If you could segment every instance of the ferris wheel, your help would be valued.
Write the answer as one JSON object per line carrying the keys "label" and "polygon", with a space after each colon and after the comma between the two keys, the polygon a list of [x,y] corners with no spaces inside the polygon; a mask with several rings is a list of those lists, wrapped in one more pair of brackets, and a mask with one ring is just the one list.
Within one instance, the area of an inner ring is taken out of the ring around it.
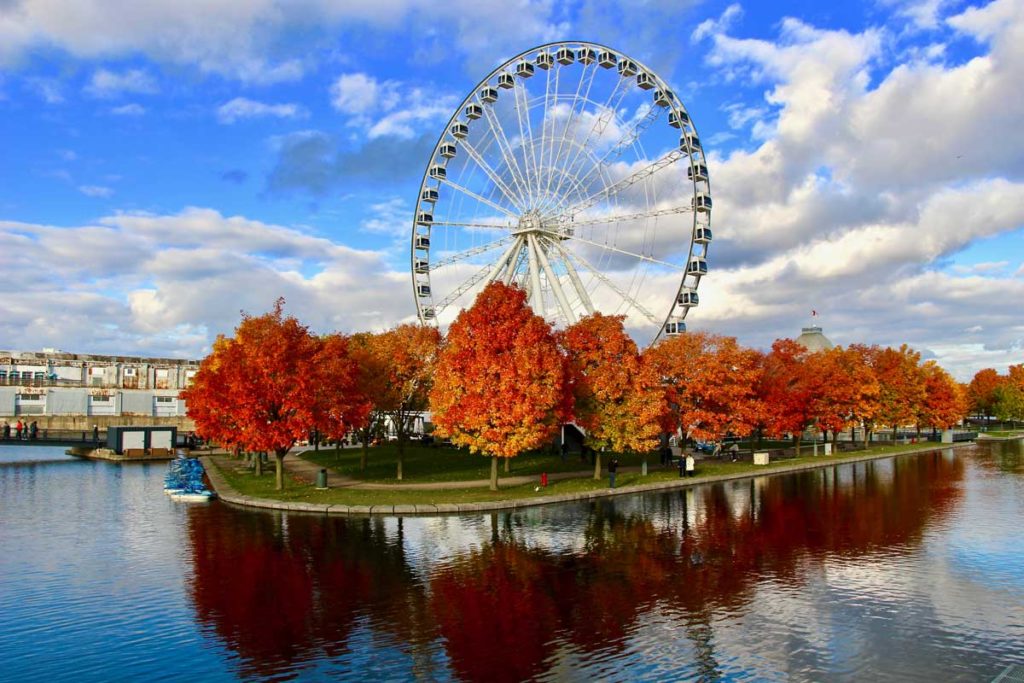
{"label": "ferris wheel", "polygon": [[569,41],[539,46],[510,59],[486,76],[455,110],[438,139],[420,184],[411,237],[411,260],[414,297],[420,321],[447,324],[492,280],[524,287],[533,310],[557,326],[569,325],[592,312],[626,315],[626,326],[651,339],[684,332],[687,312],[699,303],[697,288],[706,273],[712,203],[707,166],[694,124],[680,100],[654,72],[622,53],[602,45]]}

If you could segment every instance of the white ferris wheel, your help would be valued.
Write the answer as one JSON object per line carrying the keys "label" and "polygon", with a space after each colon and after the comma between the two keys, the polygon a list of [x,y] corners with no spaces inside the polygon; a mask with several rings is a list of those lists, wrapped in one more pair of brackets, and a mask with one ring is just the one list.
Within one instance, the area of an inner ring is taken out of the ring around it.
{"label": "white ferris wheel", "polygon": [[693,122],[680,100],[652,70],[618,51],[598,44],[569,41],[535,47],[504,63],[482,80],[454,111],[439,138],[420,185],[411,238],[411,260],[414,295],[420,321],[447,324],[491,281],[517,284],[526,290],[532,309],[557,326],[565,326],[594,311],[625,315],[627,328],[650,339],[684,332],[687,311],[698,304],[697,287],[707,271],[707,251],[710,240],[711,195],[706,162]]}

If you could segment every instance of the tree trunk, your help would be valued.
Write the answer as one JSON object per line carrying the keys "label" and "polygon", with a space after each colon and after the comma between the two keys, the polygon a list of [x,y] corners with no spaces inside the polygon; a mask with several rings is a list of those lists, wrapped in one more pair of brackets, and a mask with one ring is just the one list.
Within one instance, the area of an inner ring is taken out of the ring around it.
{"label": "tree trunk", "polygon": [[399,444],[398,454],[397,461],[397,473],[396,477],[398,481],[403,481],[403,475],[404,453],[400,442]]}
{"label": "tree trunk", "polygon": [[898,427],[895,425],[893,425],[893,444],[896,444],[898,440]]}
{"label": "tree trunk", "polygon": [[262,462],[262,458],[256,453],[255,466],[255,473],[257,477],[261,477],[263,473]]}
{"label": "tree trunk", "polygon": [[832,436],[833,454],[838,454],[838,431],[833,431]]}
{"label": "tree trunk", "polygon": [[594,463],[595,465],[593,479],[596,480],[601,480],[601,451],[594,451]]}
{"label": "tree trunk", "polygon": [[798,458],[801,456],[801,452],[802,432],[794,434],[795,452],[796,457]]}
{"label": "tree trunk", "polygon": [[490,491],[498,491],[498,464],[496,455],[492,455],[490,479]]}
{"label": "tree trunk", "polygon": [[510,467],[511,459],[511,458],[504,458],[504,472],[508,475],[511,471]]}
{"label": "tree trunk", "polygon": [[283,460],[287,452],[288,451],[279,449],[275,451],[276,461],[276,488],[279,492],[284,490],[284,473]]}
{"label": "tree trunk", "polygon": [[863,448],[868,450],[870,442],[870,430],[866,422],[864,426],[863,443]]}
{"label": "tree trunk", "polygon": [[360,471],[365,472],[367,466],[368,456],[369,436],[369,432],[367,429],[362,436],[361,441]]}

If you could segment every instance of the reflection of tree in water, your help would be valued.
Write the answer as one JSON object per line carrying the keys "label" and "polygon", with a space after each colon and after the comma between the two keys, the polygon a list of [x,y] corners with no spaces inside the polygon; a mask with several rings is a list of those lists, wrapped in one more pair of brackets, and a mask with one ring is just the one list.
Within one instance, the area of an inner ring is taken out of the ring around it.
{"label": "reflection of tree in water", "polygon": [[[430,643],[434,636],[423,622],[425,600],[403,557],[402,543],[387,540],[380,520],[353,520],[294,515],[284,518],[278,515],[244,513],[221,507],[190,514],[189,529],[195,572],[190,588],[198,618],[240,657],[242,676],[269,676],[294,670],[312,659],[333,658],[347,652],[347,643],[357,620],[363,616],[373,621],[373,628],[411,645]],[[387,614],[387,620],[375,620],[378,614]]]}
{"label": "reflection of tree in water", "polygon": [[212,509],[189,519],[196,564],[193,592],[199,617],[246,662],[244,673],[268,674],[288,670],[313,657],[344,655],[356,620],[365,617],[377,636],[388,636],[412,655],[443,646],[455,675],[468,680],[523,680],[543,674],[566,647],[585,653],[621,651],[643,615],[670,612],[690,644],[695,676],[714,680],[719,670],[714,648],[713,614],[741,612],[754,595],[756,583],[766,577],[800,587],[814,567],[834,555],[854,557],[902,546],[917,546],[928,524],[956,503],[964,468],[962,460],[936,454],[709,487],[643,499],[655,509],[649,514],[620,512],[628,501],[595,503],[583,526],[583,548],[577,552],[554,553],[539,546],[533,532],[495,521],[489,542],[483,537],[479,547],[431,570],[428,587],[417,583],[398,540],[386,537],[379,522],[290,516],[285,532],[278,517]]}

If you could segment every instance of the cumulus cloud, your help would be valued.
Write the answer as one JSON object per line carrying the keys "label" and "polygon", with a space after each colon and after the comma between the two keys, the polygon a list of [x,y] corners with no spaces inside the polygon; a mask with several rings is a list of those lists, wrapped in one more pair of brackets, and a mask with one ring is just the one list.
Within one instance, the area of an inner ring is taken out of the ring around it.
{"label": "cumulus cloud", "polygon": [[[107,216],[91,225],[58,226],[0,221],[0,248],[12,256],[0,276],[0,289],[19,292],[0,320],[0,333],[11,347],[30,349],[63,344],[70,338],[82,339],[82,351],[164,353],[194,357],[204,354],[217,333],[229,332],[237,324],[240,309],[258,313],[268,309],[279,295],[287,297],[289,309],[318,331],[378,329],[410,319],[414,314],[407,274],[391,271],[379,252],[353,249],[293,228],[220,213],[212,209],[188,208],[176,214],[121,213]],[[339,293],[359,306],[338,306]]]}
{"label": "cumulus cloud", "polygon": [[[1000,0],[945,19],[951,27],[991,46],[989,52],[959,64],[946,65],[924,57],[872,74],[882,56],[883,30],[872,26],[858,33],[820,29],[795,19],[783,19],[775,39],[735,37],[730,16],[704,23],[693,38],[710,45],[706,62],[716,76],[765,84],[764,103],[739,103],[733,125],[747,123],[746,111],[767,110],[773,118],[771,132],[753,148],[709,157],[715,192],[715,242],[711,250],[712,274],[702,284],[702,306],[694,311],[692,327],[708,326],[765,346],[776,336],[794,336],[803,313],[816,308],[835,342],[909,343],[928,348],[963,378],[982,364],[1020,362],[1024,330],[1001,302],[1024,295],[1020,281],[1004,277],[1008,262],[989,262],[940,270],[940,265],[977,240],[1010,234],[1024,226],[1024,143],[1015,131],[1024,111],[1024,98],[1005,96],[1024,74],[1024,15],[1020,3]],[[934,3],[914,3],[923,27],[942,8]]]}
{"label": "cumulus cloud", "polygon": [[289,119],[305,118],[309,114],[304,108],[294,103],[280,104],[269,104],[242,97],[236,97],[217,108],[217,118],[221,123],[230,124],[242,119],[273,117]]}
{"label": "cumulus cloud", "polygon": [[409,140],[431,126],[436,126],[448,118],[459,101],[454,95],[439,93],[435,87],[421,87],[393,80],[381,81],[362,72],[343,74],[330,87],[331,103],[336,110],[347,115],[347,125],[364,130],[370,139],[387,136]]}
{"label": "cumulus cloud", "polygon": [[112,189],[108,187],[95,185],[82,185],[77,188],[84,195],[97,198],[106,198],[111,197],[114,193]]}
{"label": "cumulus cloud", "polygon": [[144,107],[136,103],[130,103],[124,105],[111,108],[110,113],[117,116],[140,116],[145,114],[146,110]]}
{"label": "cumulus cloud", "polygon": [[143,69],[131,69],[120,73],[102,68],[93,73],[88,83],[83,89],[86,94],[98,98],[116,98],[126,93],[141,94],[153,94],[158,92],[158,87],[153,77]]}

